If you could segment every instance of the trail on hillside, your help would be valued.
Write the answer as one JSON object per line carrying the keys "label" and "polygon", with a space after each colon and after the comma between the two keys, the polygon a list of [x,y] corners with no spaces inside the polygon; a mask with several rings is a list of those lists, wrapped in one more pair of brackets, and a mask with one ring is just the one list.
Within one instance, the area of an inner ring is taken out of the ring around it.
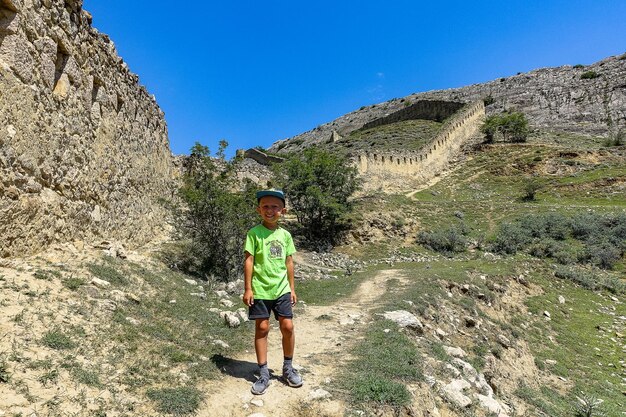
{"label": "trail on hillside", "polygon": [[301,369],[305,384],[299,388],[292,388],[283,383],[280,378],[283,359],[280,330],[273,318],[269,338],[268,364],[272,375],[271,384],[265,395],[257,396],[250,393],[251,384],[256,380],[254,373],[257,369],[256,360],[253,344],[254,330],[249,332],[250,350],[231,358],[226,357],[218,358],[222,375],[220,379],[208,382],[201,388],[207,397],[197,415],[201,417],[249,416],[254,413],[261,413],[266,416],[295,415],[293,411],[301,409],[303,404],[313,404],[321,414],[333,416],[340,416],[344,414],[344,404],[339,400],[332,398],[317,402],[313,397],[317,389],[326,389],[335,385],[336,371],[350,359],[348,349],[359,336],[361,328],[371,320],[371,310],[374,305],[373,301],[383,294],[386,280],[393,278],[401,278],[399,270],[385,270],[379,272],[373,279],[363,282],[354,294],[330,306],[307,306],[295,315],[296,347],[294,364]]}

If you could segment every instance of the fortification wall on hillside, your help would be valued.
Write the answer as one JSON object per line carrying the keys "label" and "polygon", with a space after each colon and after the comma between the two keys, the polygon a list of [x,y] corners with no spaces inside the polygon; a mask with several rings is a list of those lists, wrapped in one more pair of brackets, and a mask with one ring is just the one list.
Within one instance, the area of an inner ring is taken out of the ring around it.
{"label": "fortification wall on hillside", "polygon": [[464,103],[448,101],[434,100],[420,100],[388,115],[364,124],[360,130],[367,129],[393,123],[409,120],[431,120],[440,122],[451,116],[464,106]]}
{"label": "fortification wall on hillside", "polygon": [[172,196],[175,174],[163,112],[117,53],[110,39],[91,27],[91,15],[82,9],[82,0],[0,0],[0,257],[36,252],[52,243],[79,240],[90,242],[101,239],[120,240],[132,246],[146,242],[163,226],[166,213],[159,201]]}
{"label": "fortification wall on hillside", "polygon": [[447,165],[450,158],[460,149],[461,145],[477,132],[480,123],[484,117],[485,113],[484,102],[480,100],[463,106],[460,110],[449,119],[428,146],[416,152],[364,152],[353,156],[360,175],[364,176],[366,189],[391,186],[406,185],[408,181],[425,181],[440,173]]}

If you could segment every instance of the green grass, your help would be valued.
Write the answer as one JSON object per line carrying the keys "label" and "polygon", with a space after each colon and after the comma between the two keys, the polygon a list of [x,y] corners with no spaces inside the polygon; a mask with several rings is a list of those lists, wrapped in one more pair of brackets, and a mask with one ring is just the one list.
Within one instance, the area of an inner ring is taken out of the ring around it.
{"label": "green grass", "polygon": [[370,325],[364,339],[354,347],[351,353],[356,359],[347,364],[341,386],[350,392],[351,401],[356,403],[365,402],[396,407],[401,407],[409,404],[411,397],[405,386],[406,383],[418,381],[422,379],[420,355],[416,347],[407,335],[399,330],[398,326],[393,322],[385,320],[377,320],[374,324]]}
{"label": "green grass", "polygon": [[178,387],[176,388],[167,388],[151,389],[147,391],[147,396],[156,403],[156,407],[159,412],[176,416],[181,416],[193,414],[199,407],[203,397],[200,391],[192,387]]}
{"label": "green grass", "polygon": [[351,133],[335,144],[327,144],[327,148],[353,151],[357,150],[377,152],[392,151],[400,152],[409,151],[417,151],[429,144],[434,137],[442,128],[442,124],[434,121],[424,120],[409,120],[362,130],[358,130]]}
{"label": "green grass", "polygon": [[[620,343],[612,341],[616,336],[613,324],[615,317],[626,316],[625,299],[622,295],[622,303],[616,303],[610,300],[607,295],[590,291],[568,281],[551,279],[549,270],[545,269],[534,273],[534,281],[544,289],[544,294],[528,299],[526,303],[529,309],[536,317],[533,330],[527,332],[525,336],[531,343],[532,351],[540,362],[550,358],[558,363],[549,370],[575,383],[568,402],[575,403],[574,393],[581,392],[592,394],[604,400],[604,406],[610,415],[617,415],[619,410],[623,410],[626,404],[620,388],[621,380],[619,374],[620,360],[624,359]],[[543,311],[551,312],[551,321],[545,321],[541,316]],[[557,300],[559,295],[565,296],[566,304],[559,304]],[[546,340],[552,334],[556,341],[555,345]]]}
{"label": "green grass", "polygon": [[130,283],[126,274],[122,273],[120,268],[121,264],[120,262],[111,258],[106,260],[106,263],[101,264],[95,263],[91,263],[87,265],[87,268],[92,275],[97,278],[110,282],[111,284],[125,286],[129,285]]}
{"label": "green grass", "polygon": [[70,337],[65,334],[59,329],[54,329],[45,333],[41,340],[41,342],[43,345],[56,350],[66,350],[75,348],[76,344],[72,341]]}
{"label": "green grass", "polygon": [[348,296],[355,291],[364,278],[364,274],[354,274],[352,275],[342,275],[328,279],[299,281],[296,285],[296,292],[300,301],[313,305],[330,305]]}

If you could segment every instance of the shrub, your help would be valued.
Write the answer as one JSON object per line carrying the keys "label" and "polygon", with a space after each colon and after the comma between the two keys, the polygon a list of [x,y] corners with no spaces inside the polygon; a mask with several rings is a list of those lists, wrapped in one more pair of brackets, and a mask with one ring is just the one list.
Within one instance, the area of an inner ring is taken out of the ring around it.
{"label": "shrub", "polygon": [[485,107],[495,103],[495,98],[491,95],[489,95],[483,99],[484,105]]}
{"label": "shrub", "polygon": [[583,73],[580,78],[583,79],[594,79],[600,77],[600,74],[595,71],[591,70]]}
{"label": "shrub", "polygon": [[450,254],[465,251],[467,244],[467,240],[463,234],[459,229],[453,227],[445,230],[430,232],[423,231],[419,233],[417,241],[418,243],[428,247],[434,251],[446,254]]}
{"label": "shrub", "polygon": [[577,64],[572,67],[575,69],[581,69],[585,67],[585,66],[581,64]]}
{"label": "shrub", "polygon": [[608,241],[602,241],[604,242],[595,243],[587,247],[585,258],[592,264],[604,269],[612,269],[615,263],[621,259],[621,251]]}
{"label": "shrub", "polygon": [[[226,281],[242,271],[242,249],[247,231],[256,223],[258,217],[255,211],[254,187],[248,182],[243,192],[232,191],[232,162],[222,161],[221,168],[210,157],[208,148],[197,143],[192,149],[183,179],[183,185],[180,190],[180,195],[185,207],[175,213],[179,230],[188,243],[184,246],[180,255],[179,266],[188,272],[203,277],[216,276]],[[224,148],[227,144],[223,142],[219,148]]]}
{"label": "shrub", "polygon": [[515,143],[525,142],[530,132],[528,121],[524,114],[520,112],[503,112],[503,113],[487,117],[481,127],[481,131],[485,136],[486,142],[493,142],[497,137],[501,137],[504,142],[509,141]]}
{"label": "shrub", "polygon": [[309,148],[300,154],[290,156],[283,162],[272,167],[278,186],[283,189],[298,219],[305,237],[310,243],[334,243],[341,240],[341,233],[350,227],[350,217],[352,210],[352,205],[349,199],[359,187],[356,168],[350,165],[345,157],[315,148]]}
{"label": "shrub", "polygon": [[535,201],[536,193],[544,186],[540,180],[534,178],[530,178],[524,180],[523,188],[524,192],[522,199],[525,201]]}
{"label": "shrub", "polygon": [[519,250],[526,246],[532,240],[529,231],[520,227],[519,223],[503,223],[493,239],[492,244],[492,250],[498,253],[514,254]]}

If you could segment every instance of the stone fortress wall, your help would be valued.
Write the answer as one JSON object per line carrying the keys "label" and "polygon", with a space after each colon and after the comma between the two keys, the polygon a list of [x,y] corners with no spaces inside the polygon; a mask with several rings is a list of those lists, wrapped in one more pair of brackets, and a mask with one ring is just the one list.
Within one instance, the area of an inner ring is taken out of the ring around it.
{"label": "stone fortress wall", "polygon": [[378,126],[399,121],[419,118],[424,119],[434,119],[433,114],[440,120],[452,114],[439,132],[433,139],[428,146],[416,152],[382,152],[376,151],[360,153],[352,156],[360,174],[364,179],[365,189],[386,188],[427,181],[437,175],[447,166],[448,162],[460,149],[462,144],[476,134],[485,115],[485,108],[482,99],[465,105],[461,103],[435,101],[431,102],[425,101],[418,102],[415,110],[407,108],[364,125]]}
{"label": "stone fortress wall", "polygon": [[91,27],[91,15],[82,8],[82,0],[0,0],[0,257],[33,253],[55,242],[118,240],[132,246],[148,242],[163,227],[166,214],[161,201],[172,197],[176,176],[163,113],[152,96],[138,82],[138,78],[118,55],[110,38]]}

